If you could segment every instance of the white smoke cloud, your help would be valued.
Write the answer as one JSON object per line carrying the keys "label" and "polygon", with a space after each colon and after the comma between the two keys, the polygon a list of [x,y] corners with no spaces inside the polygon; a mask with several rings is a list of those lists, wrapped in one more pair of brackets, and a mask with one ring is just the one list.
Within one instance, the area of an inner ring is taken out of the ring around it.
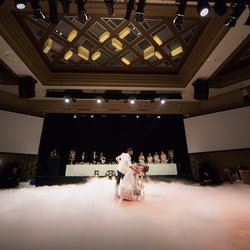
{"label": "white smoke cloud", "polygon": [[26,250],[82,249],[91,250],[170,250],[233,250],[237,249],[244,250],[249,249],[250,241],[250,186],[240,184],[215,187],[202,187],[175,182],[169,183],[148,181],[145,188],[146,196],[144,201],[138,202],[121,201],[115,198],[115,182],[107,179],[93,179],[85,184],[30,188],[9,189],[0,191],[0,249],[7,250],[21,249]]}

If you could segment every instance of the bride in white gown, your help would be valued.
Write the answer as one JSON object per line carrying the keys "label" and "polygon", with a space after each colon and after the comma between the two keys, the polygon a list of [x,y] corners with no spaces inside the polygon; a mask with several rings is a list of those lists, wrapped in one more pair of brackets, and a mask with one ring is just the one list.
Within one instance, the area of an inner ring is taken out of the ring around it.
{"label": "bride in white gown", "polygon": [[143,178],[145,177],[145,173],[150,169],[147,165],[137,164],[139,165],[134,165],[129,167],[129,169],[119,184],[118,193],[121,199],[126,200],[136,201],[144,199],[144,183]]}

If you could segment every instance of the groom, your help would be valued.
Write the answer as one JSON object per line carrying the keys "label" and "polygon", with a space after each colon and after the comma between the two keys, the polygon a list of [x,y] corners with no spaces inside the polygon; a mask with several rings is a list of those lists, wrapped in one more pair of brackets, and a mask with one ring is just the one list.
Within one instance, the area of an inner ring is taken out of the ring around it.
{"label": "groom", "polygon": [[124,176],[128,170],[130,165],[132,165],[131,158],[132,153],[133,155],[133,150],[132,148],[128,148],[127,151],[127,153],[123,153],[115,158],[118,162],[117,175],[117,182],[116,180],[117,187],[120,183],[120,181]]}

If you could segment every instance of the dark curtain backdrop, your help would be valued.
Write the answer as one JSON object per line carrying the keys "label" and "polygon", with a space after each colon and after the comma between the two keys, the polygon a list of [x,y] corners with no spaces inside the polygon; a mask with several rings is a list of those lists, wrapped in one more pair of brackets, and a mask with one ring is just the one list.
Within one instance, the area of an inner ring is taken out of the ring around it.
{"label": "dark curtain backdrop", "polygon": [[134,150],[133,161],[137,161],[140,152],[143,152],[146,158],[149,152],[152,154],[157,150],[159,155],[162,149],[167,154],[167,150],[173,148],[175,152],[175,161],[178,165],[178,171],[180,175],[190,174],[190,170],[187,149],[183,120],[182,115],[167,115],[163,116],[159,119],[155,116],[141,116],[137,119],[135,115],[95,115],[94,119],[87,115],[78,115],[76,119],[72,115],[58,114],[48,114],[45,118],[39,153],[39,169],[38,174],[44,174],[48,163],[49,154],[52,149],[56,148],[60,155],[60,166],[59,175],[64,175],[69,156],[69,151],[75,148],[78,158],[84,150],[88,157],[94,149],[98,153],[103,152],[107,159],[111,162],[115,162],[115,157],[131,146]]}

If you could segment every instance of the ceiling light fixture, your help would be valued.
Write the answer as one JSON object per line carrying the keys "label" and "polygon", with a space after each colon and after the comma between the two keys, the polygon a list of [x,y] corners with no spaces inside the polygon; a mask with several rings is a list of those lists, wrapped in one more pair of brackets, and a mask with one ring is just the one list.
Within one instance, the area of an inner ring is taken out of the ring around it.
{"label": "ceiling light fixture", "polygon": [[94,62],[95,61],[101,56],[101,52],[100,51],[96,51],[92,56],[91,58]]}
{"label": "ceiling light fixture", "polygon": [[97,97],[96,102],[99,104],[103,103],[102,102],[102,98],[101,97]]}
{"label": "ceiling light fixture", "polygon": [[16,8],[20,10],[25,9],[26,5],[26,1],[24,0],[15,0],[15,4]]}
{"label": "ceiling light fixture", "polygon": [[166,100],[163,96],[162,98],[161,96],[160,101],[161,104],[165,104],[166,102]]}
{"label": "ceiling light fixture", "polygon": [[104,2],[107,8],[108,14],[110,16],[114,16],[114,6],[115,0],[104,0]]}
{"label": "ceiling light fixture", "polygon": [[162,40],[158,37],[160,36],[154,35],[153,38],[156,43],[160,46],[163,44]]}
{"label": "ceiling light fixture", "polygon": [[66,60],[68,60],[73,56],[73,52],[70,50],[66,52],[64,56],[65,61]]}
{"label": "ceiling light fixture", "polygon": [[88,0],[76,0],[77,8],[78,15],[78,19],[81,23],[85,23],[88,19],[88,17],[86,13],[85,5],[87,1]]}
{"label": "ceiling light fixture", "polygon": [[105,41],[110,37],[110,33],[107,31],[105,31],[99,38],[99,42],[103,43]]}
{"label": "ceiling light fixture", "polygon": [[128,26],[126,27],[118,34],[120,39],[122,39],[128,35],[131,31],[131,27],[130,29]]}
{"label": "ceiling light fixture", "polygon": [[226,0],[216,0],[214,6],[215,13],[220,16],[223,16],[227,11],[227,9]]}
{"label": "ceiling light fixture", "polygon": [[178,24],[179,25],[183,23],[183,19],[187,3],[187,0],[178,0],[180,1],[176,1],[176,5],[178,6],[178,9],[174,18],[173,21],[174,24]]}
{"label": "ceiling light fixture", "polygon": [[208,0],[198,0],[197,7],[198,14],[202,17],[204,17],[208,15],[210,10],[210,6],[208,2]]}
{"label": "ceiling light fixture", "polygon": [[112,42],[112,44],[118,51],[122,50],[123,46],[123,45],[118,39],[114,38],[113,38],[111,42]]}
{"label": "ceiling light fixture", "polygon": [[183,52],[183,49],[181,45],[176,46],[178,47],[173,47],[170,51],[172,57],[174,57],[179,54]]}
{"label": "ceiling light fixture", "polygon": [[164,57],[162,55],[159,51],[155,51],[154,55],[160,60]]}
{"label": "ceiling light fixture", "polygon": [[67,41],[72,42],[74,40],[78,33],[77,31],[73,29],[68,35],[67,37]]}
{"label": "ceiling light fixture", "polygon": [[87,61],[89,58],[89,51],[85,48],[83,46],[79,46],[78,49],[78,56],[82,58]]}
{"label": "ceiling light fixture", "polygon": [[246,4],[240,1],[231,6],[234,8],[233,12],[230,17],[229,17],[225,23],[225,25],[231,27],[235,27],[235,26],[237,22],[237,20],[243,12],[245,8],[245,6]]}
{"label": "ceiling light fixture", "polygon": [[121,61],[127,65],[130,65],[130,61],[126,58],[124,57],[120,59],[122,60]]}
{"label": "ceiling light fixture", "polygon": [[143,51],[144,57],[145,61],[146,60],[155,55],[154,47],[152,45],[148,47],[148,48]]}
{"label": "ceiling light fixture", "polygon": [[43,53],[47,54],[52,48],[53,44],[53,40],[50,38],[48,38],[44,44],[43,51]]}

